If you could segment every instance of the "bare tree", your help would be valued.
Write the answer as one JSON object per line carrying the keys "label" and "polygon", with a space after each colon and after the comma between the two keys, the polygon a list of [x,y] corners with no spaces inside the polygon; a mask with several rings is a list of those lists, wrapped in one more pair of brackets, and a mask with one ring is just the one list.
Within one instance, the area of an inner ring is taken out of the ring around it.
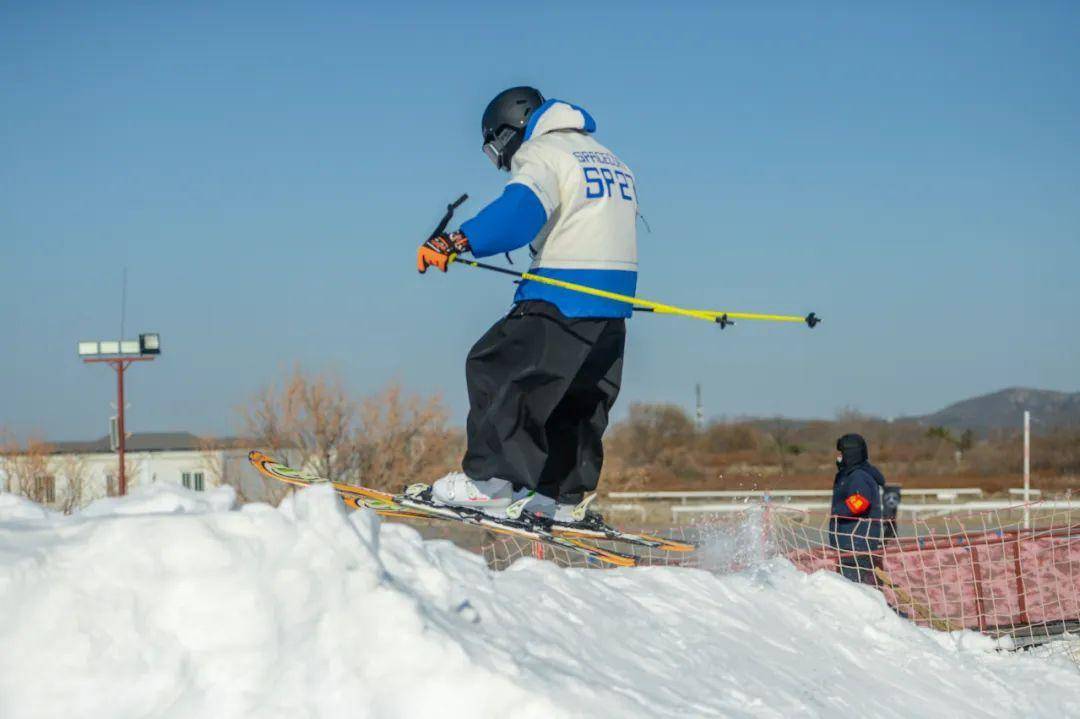
{"label": "bare tree", "polygon": [[425,398],[406,394],[396,383],[357,405],[346,393],[339,380],[321,374],[309,375],[298,367],[280,384],[266,387],[254,397],[250,407],[243,411],[244,424],[257,445],[293,466],[302,466],[326,478],[362,483],[370,487],[398,490],[404,484],[414,481],[431,481],[436,473],[452,469],[460,455],[461,435],[446,428],[446,413],[439,396]]}
{"label": "bare tree", "polygon": [[212,437],[198,437],[197,444],[200,455],[201,465],[204,471],[210,478],[214,485],[228,484],[228,470],[224,452],[228,447],[228,443]]}
{"label": "bare tree", "polygon": [[863,425],[874,420],[874,418],[855,407],[849,405],[836,410],[835,415],[835,422],[841,425],[853,427],[852,431],[857,431],[861,429]]}
{"label": "bare tree", "polygon": [[293,451],[299,449],[292,436],[297,420],[291,413],[296,409],[284,401],[285,393],[272,384],[261,389],[252,399],[249,405],[241,409],[242,419],[246,429],[258,446],[284,461],[294,463]]}
{"label": "bare tree", "polygon": [[11,493],[17,492],[17,484],[13,481],[8,463],[8,457],[10,452],[18,448],[18,443],[6,428],[0,426],[0,471],[3,475],[3,483],[0,487],[0,491]]}
{"label": "bare tree", "polygon": [[694,422],[680,406],[669,404],[651,404],[635,403],[631,405],[628,419],[618,425],[613,432],[608,444],[627,461],[628,465],[639,467],[655,463],[670,464],[668,455],[679,454],[685,455],[696,437]]}
{"label": "bare tree", "polygon": [[85,497],[86,483],[88,476],[88,467],[83,455],[76,453],[68,453],[60,456],[55,462],[59,473],[66,481],[57,497],[58,508],[66,514],[70,514],[82,506]]}
{"label": "bare tree", "polygon": [[142,474],[143,462],[144,457],[127,451],[125,454],[125,474],[128,492],[133,487],[138,484]]}
{"label": "bare tree", "polygon": [[791,455],[793,454],[794,446],[789,440],[792,435],[793,428],[791,423],[778,415],[767,423],[768,433],[775,446],[782,476],[789,473]]}
{"label": "bare tree", "polygon": [[[253,439],[254,444],[267,451],[277,459],[288,464],[302,464],[304,460],[300,453],[296,442],[291,438],[292,429],[296,422],[294,417],[285,413],[293,411],[293,407],[286,405],[275,386],[268,386],[263,388],[253,397],[249,406],[241,409],[242,418],[246,431]],[[262,478],[263,498],[275,506],[286,496],[289,490],[287,485]]]}
{"label": "bare tree", "polygon": [[297,371],[288,385],[285,401],[299,409],[292,414],[299,419],[294,433],[304,451],[312,470],[321,476],[333,480],[348,472],[348,452],[341,451],[350,443],[350,435],[356,415],[356,404],[347,397],[339,379],[317,375],[309,380]]}
{"label": "bare tree", "polygon": [[[338,479],[347,473],[350,456],[351,431],[356,415],[355,403],[348,398],[339,379],[321,374],[308,375],[298,365],[281,383],[263,388],[253,399],[251,405],[242,411],[246,430],[256,444],[287,463],[298,467],[302,466],[328,479]],[[265,484],[268,500],[275,503],[285,495],[287,486],[269,483]]]}
{"label": "bare tree", "polygon": [[[125,491],[130,492],[139,482],[143,465],[143,458],[130,452],[125,453],[124,469],[126,486]],[[105,496],[110,497],[119,496],[119,482],[116,464],[106,470]]]}
{"label": "bare tree", "polygon": [[46,442],[35,438],[28,439],[25,443],[21,443],[9,435],[0,444],[0,465],[6,478],[8,491],[22,495],[35,502],[45,504],[55,500],[55,479],[50,469],[50,458],[55,448]]}
{"label": "bare tree", "polygon": [[352,434],[346,461],[357,474],[357,480],[366,486],[395,491],[414,481],[430,481],[454,468],[460,458],[462,439],[460,433],[446,429],[447,415],[439,395],[423,398],[417,395],[408,395],[394,382],[381,392],[364,400],[360,407],[358,428]]}
{"label": "bare tree", "polygon": [[347,441],[356,412],[355,405],[346,395],[339,379],[319,374],[309,376],[297,366],[280,386],[272,385],[263,389],[256,397],[252,407],[245,412],[245,424],[259,445],[290,461],[298,460],[323,477],[334,479],[344,470],[340,458],[340,450]]}
{"label": "bare tree", "polygon": [[[244,486],[242,472],[230,471],[228,452],[240,448],[241,444],[237,441],[224,440],[211,437],[200,437],[198,441],[202,467],[215,486],[229,485],[234,489],[239,503],[246,503],[253,500],[248,493],[249,487]],[[286,490],[284,486],[276,486],[273,488],[279,492],[270,498],[275,504],[283,496]]]}

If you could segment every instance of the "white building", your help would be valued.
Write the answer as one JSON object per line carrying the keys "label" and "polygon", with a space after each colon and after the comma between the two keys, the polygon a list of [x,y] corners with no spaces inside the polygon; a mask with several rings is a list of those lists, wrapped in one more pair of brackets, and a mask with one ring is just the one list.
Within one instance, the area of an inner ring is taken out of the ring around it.
{"label": "white building", "polygon": [[[201,491],[224,484],[232,484],[247,499],[263,499],[263,481],[247,460],[248,448],[234,438],[208,439],[185,432],[133,433],[126,441],[126,479],[128,491],[155,482],[170,483]],[[101,497],[116,495],[118,488],[118,455],[110,449],[108,436],[96,440],[81,442],[52,442],[45,444],[48,454],[35,464],[34,470],[21,472],[34,477],[10,477],[12,461],[28,455],[19,455],[0,465],[0,490],[19,491],[19,487],[11,486],[13,482],[33,482],[33,499],[58,509],[75,509]]]}

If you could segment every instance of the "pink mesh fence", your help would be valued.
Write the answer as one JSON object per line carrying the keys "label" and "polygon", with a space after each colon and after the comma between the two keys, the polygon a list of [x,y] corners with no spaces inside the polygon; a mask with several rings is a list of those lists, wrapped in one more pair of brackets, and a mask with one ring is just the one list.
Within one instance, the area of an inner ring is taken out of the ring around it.
{"label": "pink mesh fence", "polygon": [[[897,613],[918,624],[947,632],[969,628],[1003,640],[1003,648],[1022,648],[1062,639],[1070,641],[1064,652],[1080,661],[1080,511],[1068,502],[1049,501],[1002,509],[966,511],[960,505],[950,514],[927,518],[901,519],[893,526],[872,527],[873,540],[864,551],[841,551],[833,545],[845,543],[842,533],[830,532],[829,517],[768,504],[748,505],[745,511],[705,517],[690,525],[652,531],[700,545],[694,553],[676,553],[600,541],[602,547],[636,555],[641,565],[695,567],[719,573],[737,571],[769,557],[784,556],[802,571],[831,570],[878,589]],[[449,531],[447,523],[433,523],[424,534],[451,540],[483,555],[492,569],[501,570],[523,557],[543,559],[565,567],[612,568],[577,553],[514,537],[475,529]],[[895,537],[882,538],[882,531],[895,530]]]}
{"label": "pink mesh fence", "polygon": [[879,588],[893,609],[917,623],[943,630],[972,629],[994,636],[1011,636],[1020,646],[1080,632],[1080,512],[1068,502],[1045,502],[1015,507],[977,511],[956,510],[953,514],[928,518],[902,519],[896,526],[896,537],[882,538],[881,527],[862,523],[850,536],[830,530],[829,517],[775,507],[767,510],[766,529],[776,550],[804,571],[830,570]]}

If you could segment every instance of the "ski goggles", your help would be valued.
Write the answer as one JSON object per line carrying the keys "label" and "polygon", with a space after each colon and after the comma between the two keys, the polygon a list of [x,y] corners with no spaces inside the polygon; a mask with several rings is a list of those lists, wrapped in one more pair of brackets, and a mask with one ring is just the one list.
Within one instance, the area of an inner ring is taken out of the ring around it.
{"label": "ski goggles", "polygon": [[505,126],[496,133],[487,135],[482,150],[498,169],[509,169],[509,156],[507,150],[511,148],[519,131],[511,126]]}

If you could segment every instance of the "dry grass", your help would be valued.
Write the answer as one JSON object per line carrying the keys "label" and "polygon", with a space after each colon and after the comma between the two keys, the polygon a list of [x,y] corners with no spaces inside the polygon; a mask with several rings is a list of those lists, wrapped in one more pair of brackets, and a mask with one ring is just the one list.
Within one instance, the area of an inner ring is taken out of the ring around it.
{"label": "dry grass", "polygon": [[[835,439],[846,432],[858,432],[868,439],[872,460],[890,480],[910,487],[975,486],[995,494],[1020,485],[1022,442],[1019,432],[998,432],[981,438],[969,433],[957,435],[942,428],[928,428],[912,423],[888,422],[846,410],[834,420],[795,421],[780,418],[711,423],[699,431],[685,411],[674,405],[632,405],[628,419],[613,426],[606,437],[606,457],[602,487],[606,490],[822,488],[830,486],[835,470]],[[1033,437],[1032,471],[1039,488],[1052,492],[1080,489],[1080,427]]]}

